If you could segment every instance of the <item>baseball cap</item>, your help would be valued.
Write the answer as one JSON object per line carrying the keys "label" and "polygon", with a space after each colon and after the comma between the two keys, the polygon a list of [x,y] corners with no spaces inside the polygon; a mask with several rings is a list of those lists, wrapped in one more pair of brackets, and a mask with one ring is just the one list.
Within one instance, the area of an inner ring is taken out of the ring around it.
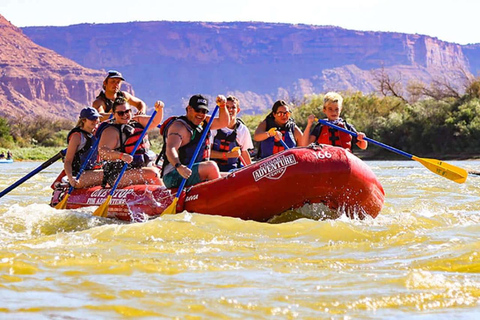
{"label": "baseball cap", "polygon": [[189,101],[189,106],[190,106],[196,110],[203,109],[209,111],[208,104],[208,99],[203,96],[204,95],[198,94],[192,96]]}
{"label": "baseball cap", "polygon": [[119,72],[115,70],[109,70],[107,75],[106,79],[113,78],[118,78],[122,80],[122,81],[126,81],[125,80],[120,72]]}
{"label": "baseball cap", "polygon": [[95,108],[91,107],[86,107],[82,109],[80,113],[80,118],[85,118],[89,120],[96,120],[96,119],[101,117],[101,116]]}

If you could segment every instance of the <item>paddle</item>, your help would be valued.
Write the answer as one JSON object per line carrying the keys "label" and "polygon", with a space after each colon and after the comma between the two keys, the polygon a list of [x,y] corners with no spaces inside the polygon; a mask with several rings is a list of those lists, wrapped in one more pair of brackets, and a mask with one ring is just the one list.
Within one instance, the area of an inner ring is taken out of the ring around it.
{"label": "paddle", "polygon": [[[96,209],[93,214],[95,216],[107,217],[109,205],[112,197],[120,181],[128,166],[126,161],[114,184],[105,202]],[[156,109],[152,114],[150,118],[141,135],[137,141],[130,155],[133,156],[141,143],[145,135],[157,112]]]}
{"label": "paddle", "polygon": [[[277,128],[271,128],[268,132],[270,136],[274,136],[275,135],[277,130],[275,129]],[[282,145],[285,149],[285,150],[289,149],[289,148],[283,140],[284,139],[281,139],[279,140]]]}
{"label": "paddle", "polygon": [[[375,140],[365,137],[364,140],[368,141],[381,147],[418,162],[425,166],[428,169],[436,174],[444,177],[457,183],[464,183],[468,175],[467,171],[461,168],[452,165],[437,159],[421,158],[415,156],[390,146],[384,144]],[[356,133],[335,125],[327,121],[322,119],[318,119],[318,122],[329,126],[338,130],[349,134],[355,137],[357,137]]]}
{"label": "paddle", "polygon": [[[247,165],[245,161],[242,156],[241,154],[239,157],[239,158],[242,165],[245,166]],[[231,152],[235,152],[239,150],[240,148],[241,147],[238,146],[234,147],[231,151]]]}
{"label": "paddle", "polygon": [[4,190],[0,193],[0,198],[2,197],[17,187],[21,184],[29,179],[39,172],[48,167],[55,162],[64,156],[66,152],[66,149],[64,149],[42,164],[34,170],[22,178],[17,181],[9,187]]}
{"label": "paddle", "polygon": [[[191,169],[197,157],[201,147],[202,146],[208,132],[217,112],[219,108],[218,104],[215,108],[207,125],[203,132],[198,144],[196,148],[193,156],[191,159],[189,165],[188,163],[188,168]],[[175,197],[172,203],[163,211],[161,215],[166,214],[175,214],[176,212],[176,206],[180,195],[186,183],[187,179],[183,178],[180,185],[178,189]]]}

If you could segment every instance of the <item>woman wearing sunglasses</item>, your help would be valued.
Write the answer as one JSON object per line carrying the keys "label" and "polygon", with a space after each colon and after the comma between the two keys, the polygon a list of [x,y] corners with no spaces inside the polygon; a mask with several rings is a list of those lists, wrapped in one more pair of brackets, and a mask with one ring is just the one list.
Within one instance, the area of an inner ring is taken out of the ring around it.
{"label": "woman wearing sunglasses", "polygon": [[[143,184],[163,185],[160,176],[159,170],[154,164],[156,155],[150,149],[150,144],[148,139],[148,135],[146,135],[133,156],[131,154],[146,125],[148,124],[151,116],[143,115],[137,115],[133,116],[131,107],[124,98],[116,98],[112,106],[113,116],[112,121],[106,125],[101,134],[99,145],[99,154],[101,159],[106,161],[103,166],[104,172],[103,186],[109,185],[113,186],[117,178],[125,163],[129,164],[127,170],[118,185],[119,189],[128,185]],[[159,125],[163,118],[163,109],[164,105],[162,101],[156,101],[155,106],[156,114],[152,122],[149,127],[149,131],[154,129]]]}
{"label": "woman wearing sunglasses", "polygon": [[[302,146],[303,133],[290,116],[291,114],[288,104],[283,100],[277,100],[274,104],[270,113],[258,126],[254,134],[254,140],[260,142],[260,146],[258,151],[257,156],[260,159],[264,158],[282,151],[285,149],[280,140],[283,140],[288,147]],[[270,130],[274,128],[277,130]]]}

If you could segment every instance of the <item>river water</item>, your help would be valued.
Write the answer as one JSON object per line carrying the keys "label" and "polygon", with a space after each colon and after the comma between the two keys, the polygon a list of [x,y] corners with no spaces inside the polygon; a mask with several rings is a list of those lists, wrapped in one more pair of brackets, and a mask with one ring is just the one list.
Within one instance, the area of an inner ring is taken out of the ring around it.
{"label": "river water", "polygon": [[[465,184],[457,184],[432,173],[415,161],[368,161],[369,165],[379,178],[386,192],[385,206],[377,218],[360,221],[342,217],[336,220],[317,220],[304,218],[284,223],[263,223],[184,212],[176,215],[167,215],[144,223],[128,224],[91,216],[93,208],[78,210],[55,210],[48,206],[51,193],[50,185],[63,164],[56,163],[0,199],[0,319],[122,319],[129,318],[156,319],[317,319],[321,318],[350,319],[394,318],[399,319],[479,319],[480,312],[480,176],[469,176]],[[38,161],[0,165],[0,191],[39,166]],[[453,161],[448,162],[466,169],[480,170],[480,161]],[[300,209],[302,215],[316,217],[322,208],[311,206]]]}

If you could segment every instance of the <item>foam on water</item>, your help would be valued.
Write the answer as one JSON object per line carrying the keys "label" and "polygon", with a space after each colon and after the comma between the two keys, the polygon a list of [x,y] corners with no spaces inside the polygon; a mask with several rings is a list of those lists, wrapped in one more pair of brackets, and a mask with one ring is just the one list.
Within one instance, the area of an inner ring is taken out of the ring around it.
{"label": "foam on water", "polygon": [[[331,212],[322,205],[309,205],[297,210],[287,212],[265,223],[185,212],[138,223],[125,223],[92,216],[93,208],[78,210],[55,210],[47,205],[51,193],[49,186],[57,171],[53,169],[47,177],[40,176],[0,200],[0,318],[119,318],[134,317],[157,318],[247,318],[251,319],[334,318],[473,318],[480,313],[480,178],[469,178],[464,185],[457,185],[419,167],[413,162],[373,162],[372,166],[386,190],[385,207],[376,219],[351,220],[341,211]],[[12,174],[8,181],[14,181],[22,176],[20,172]]]}

